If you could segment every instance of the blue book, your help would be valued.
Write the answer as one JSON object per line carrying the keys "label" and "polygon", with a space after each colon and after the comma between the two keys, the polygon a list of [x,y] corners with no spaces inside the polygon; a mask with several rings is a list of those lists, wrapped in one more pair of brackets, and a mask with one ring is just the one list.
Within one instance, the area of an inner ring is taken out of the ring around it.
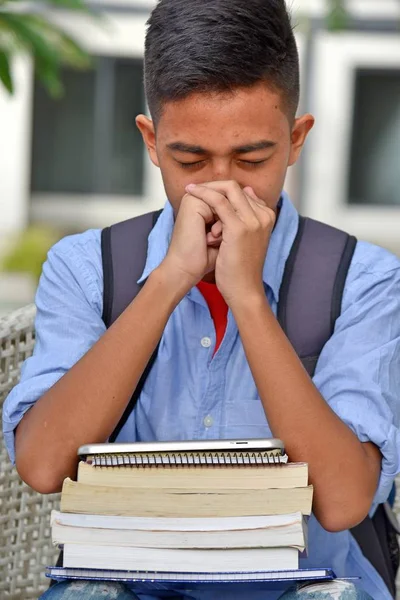
{"label": "blue book", "polygon": [[129,584],[130,589],[137,593],[143,593],[156,592],[167,597],[172,591],[176,592],[182,590],[182,592],[216,590],[223,587],[225,592],[243,587],[243,590],[270,590],[282,589],[282,583],[331,580],[337,577],[331,569],[302,569],[287,571],[265,571],[234,573],[177,573],[126,571],[95,569],[86,569],[67,567],[47,567],[46,576],[56,581],[73,580],[80,579],[98,581],[118,581]]}

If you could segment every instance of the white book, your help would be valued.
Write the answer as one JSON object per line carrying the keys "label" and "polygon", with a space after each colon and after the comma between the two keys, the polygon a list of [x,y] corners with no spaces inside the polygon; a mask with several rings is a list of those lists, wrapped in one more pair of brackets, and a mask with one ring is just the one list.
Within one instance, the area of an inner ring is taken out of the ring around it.
{"label": "white book", "polygon": [[299,552],[294,548],[242,549],[215,550],[191,549],[165,549],[143,548],[120,546],[102,546],[78,544],[64,544],[64,567],[95,569],[153,571],[166,572],[203,573],[257,571],[276,570],[298,570]]}
{"label": "white book", "polygon": [[72,543],[91,545],[129,546],[161,548],[245,548],[294,547],[301,551],[305,550],[307,539],[307,523],[301,512],[286,515],[209,518],[176,518],[128,517],[76,514],[51,511],[52,540],[54,545],[62,545]]}

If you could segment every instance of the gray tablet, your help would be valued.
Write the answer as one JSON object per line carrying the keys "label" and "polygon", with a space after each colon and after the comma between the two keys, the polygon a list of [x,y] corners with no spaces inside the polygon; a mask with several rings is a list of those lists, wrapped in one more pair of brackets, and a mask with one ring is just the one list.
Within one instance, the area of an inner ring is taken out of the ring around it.
{"label": "gray tablet", "polygon": [[247,439],[223,440],[170,441],[166,442],[134,443],[92,444],[81,446],[78,450],[78,456],[83,457],[96,455],[127,454],[180,453],[191,453],[228,452],[230,451],[247,453],[256,452],[258,453],[276,450],[278,454],[284,454],[284,445],[281,440],[273,438],[266,439]]}

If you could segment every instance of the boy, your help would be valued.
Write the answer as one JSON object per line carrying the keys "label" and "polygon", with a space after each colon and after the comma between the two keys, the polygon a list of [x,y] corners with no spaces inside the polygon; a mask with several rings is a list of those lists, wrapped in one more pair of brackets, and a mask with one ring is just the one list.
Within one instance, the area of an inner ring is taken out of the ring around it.
{"label": "boy", "polygon": [[[61,240],[49,253],[37,295],[37,343],[34,356],[26,363],[21,381],[8,398],[4,412],[4,430],[10,453],[23,480],[42,493],[60,491],[64,477],[76,475],[76,450],[83,443],[105,442],[114,431],[160,338],[159,352],[136,407],[118,436],[118,441],[138,441],[276,436],[282,439],[292,461],[307,462],[315,492],[308,558],[302,566],[331,566],[340,577],[361,576],[358,588],[342,582],[288,594],[290,598],[390,598],[389,591],[348,531],[387,497],[399,468],[400,310],[400,263],[394,256],[365,242],[357,245],[345,287],[342,309],[334,334],[324,348],[312,381],[275,318],[284,268],[298,228],[298,214],[282,190],[287,167],[295,163],[314,122],[311,114],[296,118],[299,94],[298,54],[284,0],[161,0],[150,18],[145,57],[145,85],[152,121],[142,115],[136,120],[153,163],[160,167],[169,201],[150,236],[142,291],[107,332],[102,319],[102,268],[99,230]],[[124,600],[135,596],[123,586],[79,584],[58,584],[44,595],[47,599],[112,598]],[[284,587],[278,592],[251,594],[252,599],[274,600],[286,592]]]}

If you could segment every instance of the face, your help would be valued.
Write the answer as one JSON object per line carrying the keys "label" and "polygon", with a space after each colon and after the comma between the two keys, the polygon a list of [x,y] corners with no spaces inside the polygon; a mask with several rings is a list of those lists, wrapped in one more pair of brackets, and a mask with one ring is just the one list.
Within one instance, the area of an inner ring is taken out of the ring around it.
{"label": "face", "polygon": [[257,195],[271,208],[275,209],[280,197],[288,167],[294,164],[298,158],[308,133],[315,122],[311,115],[306,115],[292,122],[285,111],[279,93],[272,91],[264,84],[258,84],[250,88],[240,88],[231,93],[197,93],[178,101],[169,102],[164,105],[162,114],[155,132],[153,122],[141,114],[137,119],[137,125],[141,131],[153,163],[160,168],[168,198],[177,214],[187,184],[234,180],[242,187],[251,186]]}

